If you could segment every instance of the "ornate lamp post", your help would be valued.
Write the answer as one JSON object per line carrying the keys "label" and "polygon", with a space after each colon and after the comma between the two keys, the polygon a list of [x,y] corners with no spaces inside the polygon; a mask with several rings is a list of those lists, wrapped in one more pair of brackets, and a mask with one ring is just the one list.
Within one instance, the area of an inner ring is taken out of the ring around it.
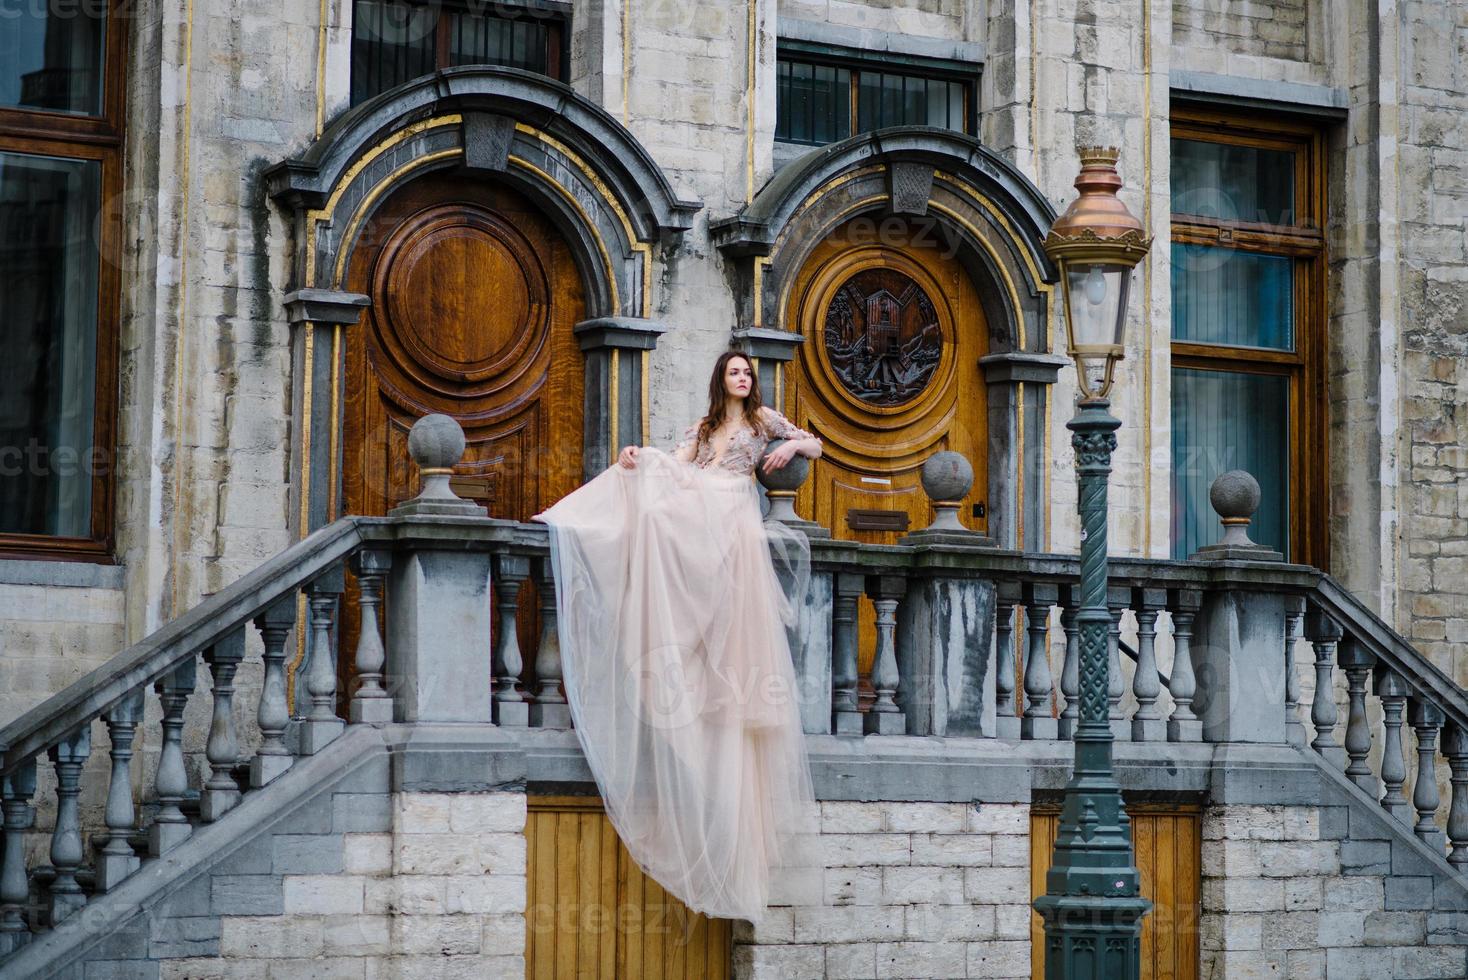
{"label": "ornate lamp post", "polygon": [[1108,718],[1107,487],[1119,421],[1109,413],[1108,395],[1122,351],[1131,272],[1147,253],[1151,240],[1118,197],[1117,149],[1085,148],[1078,151],[1083,165],[1075,183],[1079,196],[1054,225],[1044,246],[1061,271],[1069,348],[1077,367],[1080,395],[1076,416],[1069,422],[1078,472],[1081,530],[1081,607],[1077,615],[1080,647],[1079,722],[1074,739],[1074,771],[1066,789],[1046,892],[1033,905],[1045,921],[1046,980],[1122,980],[1140,977],[1140,924],[1151,903],[1140,897],[1140,876],[1134,861],[1129,822],[1113,770],[1112,737]]}

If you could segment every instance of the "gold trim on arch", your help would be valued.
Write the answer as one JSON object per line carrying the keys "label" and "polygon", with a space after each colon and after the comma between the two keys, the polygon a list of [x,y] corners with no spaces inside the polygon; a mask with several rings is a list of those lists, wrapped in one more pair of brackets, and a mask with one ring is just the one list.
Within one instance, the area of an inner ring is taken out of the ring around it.
{"label": "gold trim on arch", "polygon": [[[642,315],[646,316],[651,309],[652,250],[650,245],[638,240],[629,218],[614,193],[600,176],[571,148],[543,131],[525,124],[516,122],[516,131],[531,135],[553,148],[573,162],[616,215],[622,225],[630,249],[641,256],[643,268],[642,283]],[[584,210],[577,205],[577,210],[587,222],[595,230]],[[550,181],[549,175],[542,171],[536,171]],[[559,182],[551,181],[559,187]]]}
{"label": "gold trim on arch", "polygon": [[367,216],[373,204],[383,195],[393,189],[403,175],[443,159],[463,155],[463,149],[456,147],[435,152],[414,159],[394,170],[372,188],[371,192],[365,196],[352,215],[342,236],[332,277],[332,284],[339,289],[344,279],[346,263],[353,250],[347,245],[353,241],[360,226]]}
{"label": "gold trim on arch", "polygon": [[620,309],[620,300],[612,261],[599,230],[580,204],[563,185],[553,179],[550,174],[526,160],[511,154],[508,161],[542,178],[547,184],[561,195],[565,200],[581,217],[595,240],[606,271],[613,309]]}
{"label": "gold trim on arch", "polygon": [[427,130],[462,123],[462,114],[452,113],[420,121],[399,130],[371,148],[345,171],[336,183],[323,208],[307,210],[306,225],[307,230],[305,279],[307,286],[316,286],[316,234],[318,225],[330,221],[342,195],[360,173],[378,157],[406,140]]}

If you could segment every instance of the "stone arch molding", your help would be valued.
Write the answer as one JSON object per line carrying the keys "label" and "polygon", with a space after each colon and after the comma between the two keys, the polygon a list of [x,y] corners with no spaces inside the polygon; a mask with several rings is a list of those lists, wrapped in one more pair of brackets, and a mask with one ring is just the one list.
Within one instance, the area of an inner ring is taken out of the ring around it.
{"label": "stone arch molding", "polygon": [[588,478],[609,464],[619,435],[645,430],[648,408],[645,395],[648,354],[665,327],[651,319],[654,283],[663,245],[689,229],[702,204],[678,198],[664,173],[637,139],[609,113],[558,81],[518,69],[478,66],[443,70],[401,85],[343,113],[305,151],[265,171],[266,192],[291,215],[296,248],[284,307],[293,329],[293,388],[298,409],[293,440],[293,520],[301,536],[339,516],[341,460],[341,372],[345,327],[357,323],[370,298],[343,289],[351,254],[376,207],[404,183],[452,168],[513,187],[540,208],[563,234],[581,277],[588,318],[574,328],[585,357],[584,472]]}
{"label": "stone arch molding", "polygon": [[1047,497],[1042,491],[1047,465],[1042,440],[1048,429],[1047,390],[1067,360],[1052,353],[1056,271],[1041,244],[1056,217],[1053,207],[1027,177],[972,136],[928,127],[895,127],[857,136],[813,151],[785,165],[738,213],[710,224],[712,239],[736,269],[738,321],[731,341],[760,358],[762,382],[777,391],[781,363],[791,360],[804,337],[787,327],[786,312],[793,304],[790,288],[813,249],[843,222],[862,215],[930,217],[957,248],[955,253],[977,287],[989,329],[988,354],[983,360],[990,414],[989,487],[991,533],[1001,545],[1041,551],[1046,545]]}
{"label": "stone arch molding", "polygon": [[558,81],[517,69],[482,66],[443,70],[402,85],[344,113],[299,156],[278,164],[265,173],[269,195],[293,212],[297,242],[294,288],[339,290],[351,251],[372,209],[400,185],[435,170],[461,167],[491,175],[526,194],[555,221],[576,255],[591,318],[649,316],[655,246],[689,229],[701,203],[678,198],[661,169],[633,135],[607,112]]}

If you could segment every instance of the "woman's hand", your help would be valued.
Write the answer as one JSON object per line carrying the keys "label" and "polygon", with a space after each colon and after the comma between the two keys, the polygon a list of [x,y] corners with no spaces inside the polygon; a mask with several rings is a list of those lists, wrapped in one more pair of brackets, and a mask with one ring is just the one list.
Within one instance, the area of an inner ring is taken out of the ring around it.
{"label": "woman's hand", "polygon": [[624,468],[630,469],[635,468],[637,459],[639,452],[639,447],[631,445],[627,445],[622,449],[617,460],[618,464]]}
{"label": "woman's hand", "polygon": [[800,441],[786,441],[764,456],[762,467],[765,472],[770,472],[782,468],[798,454]]}

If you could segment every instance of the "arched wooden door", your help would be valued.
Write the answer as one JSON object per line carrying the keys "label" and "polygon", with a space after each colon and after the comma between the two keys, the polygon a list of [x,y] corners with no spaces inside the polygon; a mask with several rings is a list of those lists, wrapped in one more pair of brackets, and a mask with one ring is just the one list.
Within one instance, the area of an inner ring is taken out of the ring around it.
{"label": "arched wooden door", "polygon": [[930,222],[883,219],[878,237],[866,232],[871,220],[860,217],[836,230],[809,257],[793,285],[788,310],[789,324],[806,338],[788,372],[785,395],[787,415],[823,438],[823,454],[796,500],[800,513],[831,529],[835,538],[890,544],[907,531],[928,526],[934,513],[920,485],[920,467],[935,452],[954,449],[968,458],[975,470],[975,483],[959,514],[967,527],[986,531],[987,400],[978,360],[987,350],[987,329],[974,284]]}
{"label": "arched wooden door", "polygon": [[407,451],[407,432],[418,417],[435,411],[455,417],[465,429],[467,448],[454,480],[456,492],[486,506],[493,517],[525,520],[579,485],[582,473],[583,358],[571,330],[584,316],[583,288],[570,250],[549,221],[515,191],[483,180],[437,175],[412,183],[384,203],[370,221],[350,262],[347,287],[372,298],[359,330],[347,343],[342,489],[348,514],[380,515],[420,490]]}

